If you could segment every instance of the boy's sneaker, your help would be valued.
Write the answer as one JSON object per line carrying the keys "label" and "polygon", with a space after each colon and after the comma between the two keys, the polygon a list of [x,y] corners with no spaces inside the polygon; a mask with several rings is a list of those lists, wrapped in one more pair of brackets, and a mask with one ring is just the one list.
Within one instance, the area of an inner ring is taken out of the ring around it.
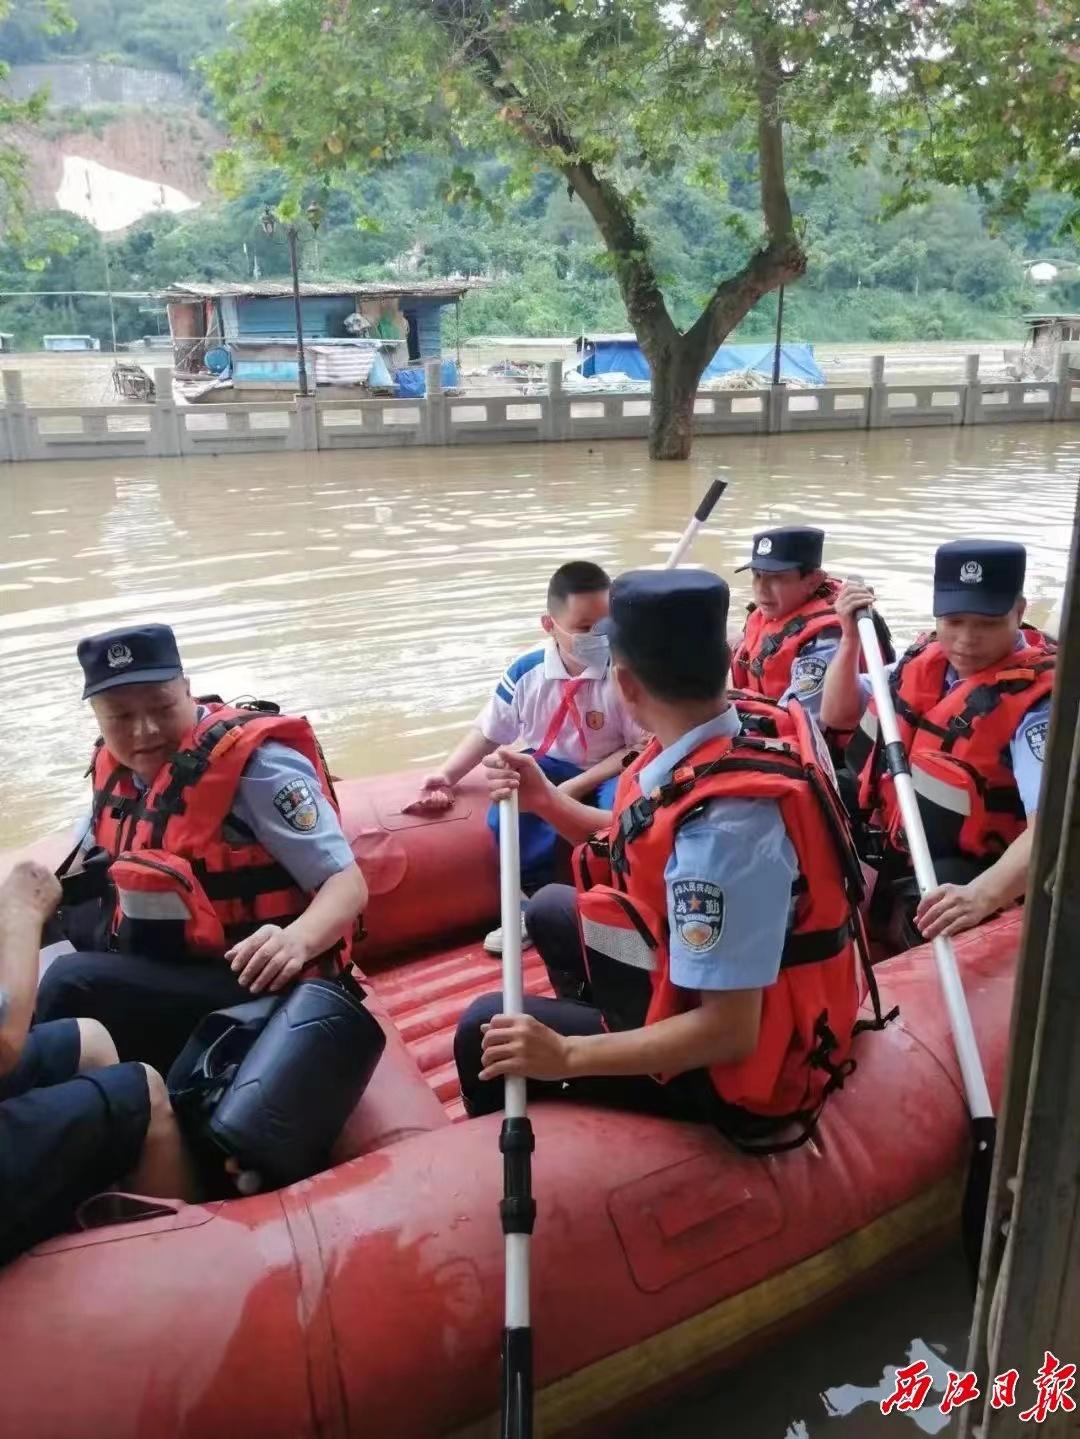
{"label": "boy's sneaker", "polygon": [[[503,952],[503,930],[501,926],[487,934],[483,941],[483,949],[491,955],[501,956]],[[533,943],[526,930],[524,914],[521,916],[521,944],[522,950],[529,948]]]}

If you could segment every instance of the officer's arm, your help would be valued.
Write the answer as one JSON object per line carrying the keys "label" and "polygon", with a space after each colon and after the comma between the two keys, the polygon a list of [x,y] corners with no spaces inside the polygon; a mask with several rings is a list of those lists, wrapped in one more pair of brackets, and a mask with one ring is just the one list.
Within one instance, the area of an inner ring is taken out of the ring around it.
{"label": "officer's arm", "polygon": [[834,604],[841,624],[840,642],[828,665],[825,676],[818,719],[823,728],[843,732],[852,730],[858,726],[868,699],[859,682],[861,651],[856,618],[856,611],[873,600],[872,592],[858,582],[846,581],[840,591]]}
{"label": "officer's arm", "polygon": [[286,928],[285,932],[300,943],[309,961],[323,953],[337,942],[367,905],[369,890],[359,867],[355,862],[325,880],[302,915]]}
{"label": "officer's arm", "polygon": [[978,883],[984,886],[985,891],[992,902],[992,911],[1006,906],[1025,894],[1036,816],[1033,812],[1028,818],[1027,828],[1014,840],[994,864],[979,877]]}
{"label": "officer's arm", "polygon": [[738,991],[700,992],[700,1005],[682,1014],[636,1030],[566,1038],[566,1078],[652,1074],[670,1076],[701,1067],[741,1062],[754,1052],[758,1041],[762,1001],[761,988]]}
{"label": "officer's arm", "polygon": [[572,844],[581,843],[599,830],[611,826],[612,812],[586,805],[568,795],[549,780],[533,757],[522,752],[503,748],[484,762],[490,797],[496,803],[516,792],[523,812],[536,814]]}

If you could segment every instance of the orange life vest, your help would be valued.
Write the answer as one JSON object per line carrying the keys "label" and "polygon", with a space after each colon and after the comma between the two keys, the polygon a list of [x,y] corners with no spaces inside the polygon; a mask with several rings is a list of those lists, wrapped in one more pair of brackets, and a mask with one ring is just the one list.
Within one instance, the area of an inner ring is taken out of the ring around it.
{"label": "orange life vest", "polygon": [[767,619],[756,605],[750,605],[742,639],[737,646],[732,660],[731,683],[735,688],[774,699],[781,698],[790,685],[792,667],[801,649],[819,636],[830,633],[839,638],[840,624],[833,604],[841,586],[837,579],[827,578],[801,606],[783,618]]}
{"label": "orange life vest", "polygon": [[[1056,650],[1054,642],[1031,627],[1022,626],[1023,645],[992,666],[957,683],[945,694],[948,661],[944,649],[932,634],[921,636],[907,652],[889,678],[899,730],[909,761],[930,851],[937,858],[961,856],[988,863],[998,858],[1026,827],[1026,816],[1010,762],[1009,745],[1027,711],[1052,693]],[[893,781],[887,770],[875,705],[871,700],[845,754],[846,762],[858,780],[859,810],[878,814],[888,849],[898,854],[908,851]]]}
{"label": "orange life vest", "polygon": [[[339,813],[334,788],[313,730],[306,719],[209,702],[206,711],[147,788],[139,789],[132,774],[99,740],[91,764],[93,783],[92,833],[94,842],[112,858],[109,874],[116,892],[112,941],[117,949],[173,957],[217,957],[263,924],[287,925],[303,913],[311,899],[272,856],[230,813],[244,768],[258,746],[272,738],[304,754],[316,770],[323,799]],[[345,935],[334,954],[345,946]]]}
{"label": "orange life vest", "polygon": [[593,997],[611,1029],[624,1029],[663,1021],[698,1003],[695,994],[672,984],[669,969],[669,933],[665,871],[680,825],[714,798],[769,798],[777,802],[801,872],[793,896],[778,897],[779,904],[794,901],[794,913],[776,982],[764,989],[758,1046],[746,1060],[711,1067],[709,1077],[722,1102],[749,1115],[801,1121],[808,1134],[826,1097],[855,1068],[850,1052],[861,995],[858,969],[865,945],[858,909],[863,881],[839,797],[820,763],[808,717],[796,701],[789,706],[733,692],[743,730],[737,737],[709,740],[687,757],[662,787],[642,797],[636,775],[660,752],[655,739],[620,779],[611,829],[578,847],[575,859],[579,917]]}

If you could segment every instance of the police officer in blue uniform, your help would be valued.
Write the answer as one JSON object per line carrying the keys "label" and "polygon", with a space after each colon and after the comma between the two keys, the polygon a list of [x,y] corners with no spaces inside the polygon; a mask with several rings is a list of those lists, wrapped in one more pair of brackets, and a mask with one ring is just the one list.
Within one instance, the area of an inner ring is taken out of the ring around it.
{"label": "police officer in blue uniform", "polygon": [[[121,1059],[142,1059],[166,1070],[196,1023],[208,1012],[288,985],[354,922],[367,900],[366,886],[332,805],[327,801],[311,759],[292,747],[268,737],[253,751],[241,776],[222,833],[231,845],[259,845],[310,900],[303,914],[287,926],[265,924],[228,951],[222,963],[105,952],[94,946],[55,958],[42,979],[37,1002],[38,1020],[87,1016],[100,1020],[111,1034]],[[85,682],[83,697],[91,703],[107,751],[132,775],[136,789],[144,793],[207,712],[192,696],[171,628],[148,623],[86,638],[77,648]],[[80,822],[76,837],[84,859],[95,843],[90,816]],[[187,804],[199,803],[199,785],[188,791]]]}
{"label": "police officer in blue uniform", "polygon": [[[526,1075],[541,1091],[687,1118],[716,1118],[719,1101],[707,1075],[710,1066],[742,1061],[756,1049],[764,990],[777,981],[801,869],[777,802],[771,798],[713,798],[678,827],[664,872],[670,981],[687,992],[687,1016],[607,1034],[601,1010],[592,1003],[583,957],[577,893],[570,885],[549,885],[532,898],[525,913],[528,930],[546,964],[557,998],[527,997],[523,1019],[500,1015],[500,994],[475,1000],[459,1022],[454,1052],[466,1107],[472,1114],[493,1111],[502,1104],[502,1085],[490,1082],[506,1075]],[[638,774],[642,795],[657,791],[688,758],[711,741],[739,735],[741,718],[725,693],[730,657],[726,636],[729,596],[725,581],[704,571],[633,572],[618,579],[612,594],[611,638],[622,689],[636,720],[655,736],[659,750]],[[571,799],[548,782],[529,755],[504,749],[486,761],[494,799],[516,790],[522,808],[539,814],[568,840],[580,843],[611,823],[611,815]],[[677,1076],[662,1086],[649,1077],[657,1072]]]}

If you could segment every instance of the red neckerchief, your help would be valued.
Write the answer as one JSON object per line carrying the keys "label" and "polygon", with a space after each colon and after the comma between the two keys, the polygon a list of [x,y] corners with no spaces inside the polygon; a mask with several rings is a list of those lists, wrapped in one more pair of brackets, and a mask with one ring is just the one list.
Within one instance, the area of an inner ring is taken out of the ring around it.
{"label": "red neckerchief", "polygon": [[587,738],[582,718],[576,703],[576,695],[586,681],[584,676],[559,681],[562,691],[560,701],[540,745],[534,752],[534,757],[538,759],[546,755],[559,735],[567,718],[571,718],[581,745],[583,757],[587,757]]}

